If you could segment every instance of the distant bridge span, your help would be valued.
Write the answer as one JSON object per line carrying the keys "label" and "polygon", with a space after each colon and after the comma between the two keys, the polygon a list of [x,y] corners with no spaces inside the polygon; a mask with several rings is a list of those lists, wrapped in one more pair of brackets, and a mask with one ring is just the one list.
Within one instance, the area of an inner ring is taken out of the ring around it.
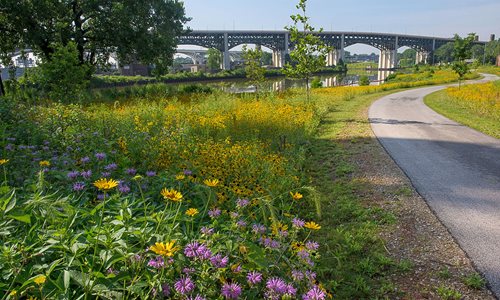
{"label": "distant bridge span", "polygon": [[[342,32],[324,31],[320,33],[316,33],[327,45],[334,47],[334,50],[328,54],[327,61],[327,66],[337,65],[341,59],[344,60],[344,49],[349,46],[356,44],[363,44],[370,45],[380,50],[379,65],[379,69],[393,69],[397,67],[397,50],[401,47],[409,47],[417,51],[416,59],[416,63],[433,63],[435,50],[447,43],[455,41],[451,38],[446,38],[398,34],[382,33],[356,32]],[[246,44],[255,44],[265,46],[273,50],[273,67],[283,67],[289,50],[294,48],[288,31],[245,31],[195,30],[178,38],[178,45],[193,45],[217,49],[223,53],[223,58],[222,69],[230,69],[230,61],[229,50],[239,45]],[[486,44],[486,42],[476,41],[475,44]]]}

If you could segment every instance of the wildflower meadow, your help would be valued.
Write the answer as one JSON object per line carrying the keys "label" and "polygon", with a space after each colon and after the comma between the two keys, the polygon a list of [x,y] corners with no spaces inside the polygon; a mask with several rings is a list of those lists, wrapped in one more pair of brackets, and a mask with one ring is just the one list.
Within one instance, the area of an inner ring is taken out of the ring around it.
{"label": "wildflower meadow", "polygon": [[324,114],[335,101],[348,101],[358,95],[427,84],[448,82],[456,79],[450,72],[438,71],[417,82],[397,81],[377,86],[315,89],[311,102],[300,92],[271,93],[257,98],[252,95],[233,95],[220,92],[195,94],[181,98],[130,94],[113,102],[100,102],[98,98],[90,104],[63,104],[56,101],[44,101],[36,104],[4,98],[0,99],[0,299],[12,299],[319,299],[334,298],[334,288],[326,288],[317,274],[316,267],[325,246],[315,241],[315,235],[322,230],[321,218],[329,215],[319,207],[318,194],[306,174],[304,167],[309,145]]}

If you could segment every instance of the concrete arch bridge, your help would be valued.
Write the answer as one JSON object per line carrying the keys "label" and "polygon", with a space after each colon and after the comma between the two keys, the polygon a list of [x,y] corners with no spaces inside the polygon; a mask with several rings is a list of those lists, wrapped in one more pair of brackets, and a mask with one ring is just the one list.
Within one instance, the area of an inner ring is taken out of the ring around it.
{"label": "concrete arch bridge", "polygon": [[[328,45],[335,49],[328,54],[326,66],[338,65],[340,59],[344,60],[344,48],[356,44],[364,44],[372,46],[380,50],[378,69],[393,69],[397,67],[397,50],[404,46],[417,50],[416,63],[434,63],[434,51],[448,42],[453,42],[453,38],[442,38],[438,37],[383,33],[353,32],[340,32],[324,31],[316,34]],[[273,52],[273,66],[279,68],[284,66],[287,55],[294,45],[290,40],[290,35],[288,31],[232,31],[210,30],[195,30],[178,38],[178,45],[193,45],[217,49],[223,53],[223,59],[222,68],[226,70],[231,68],[231,59],[229,50],[239,45],[246,44],[255,44],[270,48]],[[483,45],[487,42],[477,41],[474,43]]]}

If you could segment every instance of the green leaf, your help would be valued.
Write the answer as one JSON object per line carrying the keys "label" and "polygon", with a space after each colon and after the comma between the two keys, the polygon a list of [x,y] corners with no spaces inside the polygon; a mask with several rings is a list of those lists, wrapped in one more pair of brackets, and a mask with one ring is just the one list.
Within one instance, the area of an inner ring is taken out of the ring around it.
{"label": "green leaf", "polygon": [[68,270],[64,270],[63,280],[64,282],[64,287],[66,291],[69,289],[70,284],[71,274]]}
{"label": "green leaf", "polygon": [[30,215],[24,214],[9,214],[11,215],[7,215],[7,217],[11,218],[24,223],[31,224],[31,219]]}

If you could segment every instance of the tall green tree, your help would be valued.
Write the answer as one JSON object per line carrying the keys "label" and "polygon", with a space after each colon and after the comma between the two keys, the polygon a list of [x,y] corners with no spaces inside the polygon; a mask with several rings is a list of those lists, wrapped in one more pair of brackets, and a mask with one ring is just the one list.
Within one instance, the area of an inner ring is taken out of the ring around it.
{"label": "tall green tree", "polygon": [[221,66],[222,60],[222,56],[221,51],[218,50],[214,48],[209,48],[207,54],[207,65],[210,71],[212,71],[219,70]]}
{"label": "tall green tree", "polygon": [[154,64],[159,71],[166,70],[167,66],[171,65],[176,48],[176,37],[184,32],[184,24],[190,19],[185,16],[185,10],[182,2],[175,0],[145,0],[141,1],[131,0],[21,0],[1,0],[0,6],[0,54],[6,61],[9,55],[17,48],[23,49],[29,47],[49,61],[56,49],[55,45],[67,46],[70,42],[75,43],[78,54],[78,63],[93,66],[106,63],[111,53],[117,53],[121,62],[139,61],[143,63]]}
{"label": "tall green tree", "polygon": [[246,76],[250,81],[250,82],[256,86],[256,93],[258,96],[258,90],[260,85],[265,79],[265,75],[266,69],[262,65],[263,51],[259,46],[254,49],[250,49],[245,44],[242,49],[243,51],[243,57],[245,61],[245,68]]}
{"label": "tall green tree", "polygon": [[435,54],[435,58],[437,62],[444,63],[450,63],[453,61],[453,57],[454,43],[450,42],[445,44],[437,49],[436,48]]}
{"label": "tall green tree", "polygon": [[[309,100],[310,94],[309,81],[313,74],[326,65],[326,57],[331,48],[326,45],[318,36],[313,34],[316,29],[309,24],[309,18],[306,14],[306,10],[307,0],[299,0],[299,2],[296,6],[300,13],[290,16],[294,23],[294,25],[285,27],[290,33],[290,41],[294,44],[293,49],[290,54],[291,63],[287,63],[284,69],[284,73],[288,77],[304,79],[306,82],[306,89],[307,99]],[[320,27],[319,32],[324,31]]]}
{"label": "tall green tree", "polygon": [[486,44],[485,49],[485,62],[489,64],[495,64],[497,56],[500,55],[500,38],[499,40],[491,41]]}
{"label": "tall green tree", "polygon": [[470,33],[467,37],[463,38],[456,34],[454,38],[455,40],[454,45],[453,56],[454,60],[452,68],[459,77],[459,88],[464,77],[469,71],[469,67],[465,60],[471,58],[472,54],[472,49],[473,43],[475,39],[475,33]]}
{"label": "tall green tree", "polygon": [[401,67],[410,67],[414,65],[415,65],[416,59],[416,55],[417,51],[413,49],[409,48],[411,49],[407,49],[400,54],[398,54]]}

